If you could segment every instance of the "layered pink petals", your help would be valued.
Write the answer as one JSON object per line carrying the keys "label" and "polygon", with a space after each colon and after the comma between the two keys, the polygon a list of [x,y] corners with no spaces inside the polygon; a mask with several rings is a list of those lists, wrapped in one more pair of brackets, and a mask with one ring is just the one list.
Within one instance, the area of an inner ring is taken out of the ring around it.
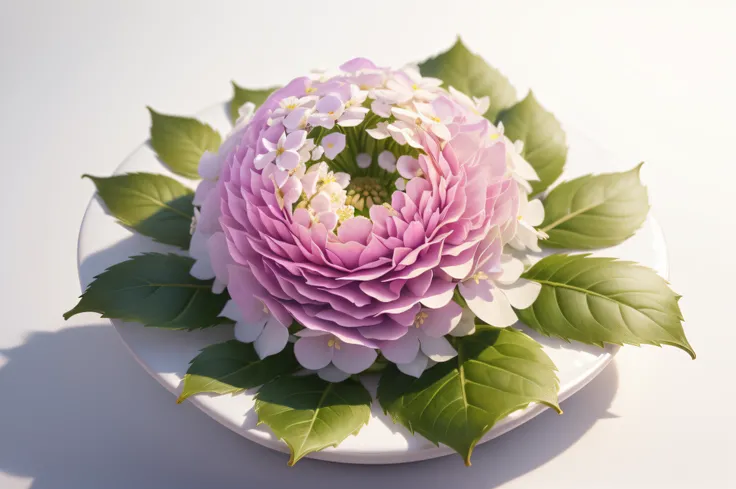
{"label": "layered pink petals", "polygon": [[[304,366],[317,370],[331,364],[348,373],[367,362],[374,348],[381,348],[389,360],[422,368],[418,353],[441,362],[454,352],[444,338],[458,323],[463,312],[452,300],[454,289],[481,265],[487,269],[499,266],[500,258],[489,235],[499,237],[515,222],[519,200],[518,188],[506,171],[505,150],[494,147],[475,118],[472,126],[466,123],[466,109],[447,98],[423,107],[422,117],[438,117],[442,120],[426,132],[397,125],[390,130],[403,132],[405,143],[421,149],[418,157],[383,155],[380,168],[406,177],[406,190],[393,192],[390,206],[375,205],[370,208],[370,219],[359,216],[340,221],[329,200],[320,195],[314,176],[308,175],[297,184],[290,176],[299,161],[294,159],[307,134],[300,130],[286,135],[281,124],[268,125],[269,114],[285,96],[303,97],[307,88],[318,93],[324,87],[301,79],[276,92],[259,108],[226,161],[218,183],[221,228],[229,257],[224,261],[212,264],[216,274],[229,273],[229,293],[245,315],[255,312],[252,298],[257,298],[285,328],[292,318],[307,329],[296,345],[296,354]],[[310,123],[330,129],[342,114],[345,100],[340,98],[342,78],[327,81],[335,86],[317,103]],[[345,135],[333,131],[320,141],[327,159],[333,159],[346,147]],[[365,76],[356,70],[376,69],[368,60],[356,59],[340,67],[351,77]],[[310,198],[311,211],[291,208],[303,191]],[[425,327],[415,328],[415,319],[425,313]],[[220,252],[225,247],[220,237],[211,244]],[[352,364],[344,360],[351,356],[364,361]],[[274,162],[278,170],[266,169]]]}

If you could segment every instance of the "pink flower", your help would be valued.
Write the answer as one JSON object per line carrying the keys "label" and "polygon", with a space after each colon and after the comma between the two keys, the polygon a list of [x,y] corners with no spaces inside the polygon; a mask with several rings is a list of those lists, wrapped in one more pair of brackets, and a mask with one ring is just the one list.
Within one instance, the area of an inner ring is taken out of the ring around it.
{"label": "pink flower", "polygon": [[335,123],[343,114],[345,108],[342,101],[337,95],[329,94],[319,100],[315,107],[315,111],[309,118],[310,125],[321,126],[331,130],[334,127]]}
{"label": "pink flower", "polygon": [[[503,246],[515,237],[521,188],[508,171],[506,147],[489,138],[490,123],[469,117],[471,109],[449,97],[436,80],[421,78],[418,72],[381,69],[360,58],[340,67],[345,72],[323,81],[296,79],[270,96],[231,145],[218,178],[213,205],[203,204],[201,214],[216,215],[218,237],[209,248],[211,266],[227,285],[233,301],[225,310],[236,322],[236,336],[243,341],[254,341],[261,356],[283,349],[291,322],[301,324],[294,353],[302,365],[332,379],[364,370],[376,359],[377,350],[407,373],[417,375],[432,362],[445,361],[457,354],[445,335],[471,333],[474,317],[452,300],[458,285],[471,310],[482,319],[501,294],[512,304],[526,302],[532,290],[511,290],[518,281],[506,282]],[[270,117],[294,106],[296,97],[320,95],[308,124],[319,127],[308,144],[305,130],[286,126]],[[386,104],[399,116],[411,111],[417,117],[365,126],[361,117],[369,98]],[[364,93],[355,81],[367,75],[392,82]],[[361,119],[357,125],[339,123]],[[314,156],[319,146],[325,153]],[[397,183],[395,171],[403,178]]]}
{"label": "pink flower", "polygon": [[287,135],[285,131],[281,132],[280,136],[277,142],[275,143],[265,137],[261,140],[263,147],[268,151],[255,158],[254,163],[255,168],[261,170],[269,163],[274,161],[280,170],[291,170],[297,167],[300,160],[299,150],[305,142],[306,138],[306,131],[300,130]]}
{"label": "pink flower", "polygon": [[324,149],[324,154],[328,159],[333,159],[341,152],[345,149],[346,144],[346,140],[345,135],[341,133],[336,132],[327,135],[323,138],[322,142],[322,146]]}
{"label": "pink flower", "polygon": [[305,329],[297,333],[298,339],[294,346],[294,354],[301,365],[308,369],[315,370],[320,370],[332,363],[340,370],[348,374],[355,374],[361,372],[371,366],[378,356],[374,349],[358,345],[342,342],[337,336],[327,333]]}

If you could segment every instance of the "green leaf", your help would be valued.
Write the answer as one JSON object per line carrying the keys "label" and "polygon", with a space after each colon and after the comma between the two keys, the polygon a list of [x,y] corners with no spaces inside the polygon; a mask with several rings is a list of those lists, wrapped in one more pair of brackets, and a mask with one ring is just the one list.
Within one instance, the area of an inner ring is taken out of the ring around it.
{"label": "green leaf", "polygon": [[545,190],[561,175],[566,161],[567,152],[566,137],[564,132],[553,114],[545,110],[536,100],[530,90],[526,98],[520,102],[499,115],[498,121],[503,123],[505,130],[505,135],[512,141],[520,140],[524,142],[522,156],[532,165],[541,180],[531,182],[533,195]]}
{"label": "green leaf", "polygon": [[649,209],[647,190],[641,183],[639,177],[641,165],[627,172],[596,175],[587,175],[561,184],[553,189],[544,200],[545,218],[540,229],[550,235],[548,239],[540,243],[547,247],[582,249],[591,249],[616,245],[631,237],[645,220]]}
{"label": "green leaf", "polygon": [[181,402],[192,395],[204,392],[211,392],[219,394],[233,394],[265,384],[281,375],[293,372],[299,368],[293,352],[293,346],[289,343],[282,352],[260,360],[252,344],[242,342],[235,340],[225,342],[211,345],[205,348],[190,362],[190,366],[184,378],[184,385],[177,402]]}
{"label": "green leaf", "polygon": [[605,343],[638,345],[642,344],[669,345],[682,349],[695,358],[695,353],[686,338],[682,326],[683,319],[678,303],[680,297],[671,290],[666,281],[652,270],[628,261],[579,255],[558,254],[546,257],[531,267],[522,277],[543,284],[537,300],[529,308],[519,311],[521,321],[542,334],[601,346]]}
{"label": "green leaf", "polygon": [[136,231],[157,241],[187,249],[190,241],[190,227],[193,215],[193,194],[192,190],[173,179],[163,175],[147,173],[131,173],[107,178],[83,175],[93,181],[100,196],[111,214],[118,219],[120,223]]}
{"label": "green leaf", "polygon": [[139,322],[146,326],[173,329],[198,329],[220,324],[218,316],[229,298],[227,293],[215,294],[211,291],[212,281],[205,281],[194,278],[188,273],[194,262],[192,258],[171,254],[146,253],[112,266],[94,279],[82,296],[78,304],[64,315],[65,320],[81,312],[98,312],[105,318],[112,318],[130,322]]}
{"label": "green leaf", "polygon": [[421,74],[426,77],[433,77],[441,79],[447,87],[451,86],[468,95],[478,97],[488,96],[490,100],[490,107],[484,116],[494,122],[498,113],[514,104],[517,99],[515,90],[506,77],[497,70],[489,65],[478,55],[471,52],[458,37],[455,44],[447,51],[425,61],[419,65]]}
{"label": "green leaf", "polygon": [[248,89],[240,86],[233,82],[233,97],[229,104],[229,113],[231,121],[235,123],[239,116],[238,109],[247,102],[251,102],[257,107],[264,103],[270,94],[280,87],[275,86],[263,89]]}
{"label": "green leaf", "polygon": [[197,171],[201,155],[207,150],[213,152],[219,148],[221,141],[220,134],[210,126],[195,119],[161,114],[148,107],[152,120],[150,132],[151,145],[161,160],[175,173],[187,178],[196,179],[200,178]]}
{"label": "green leaf", "polygon": [[557,401],[558,381],[554,364],[542,350],[541,345],[528,336],[512,328],[501,329],[485,327],[473,334],[456,340],[457,357],[449,361],[440,363],[424,372],[419,379],[403,374],[393,365],[384,371],[378,387],[378,399],[382,407],[394,420],[436,444],[444,443],[459,453],[468,465],[475,445],[498,421],[509,414],[534,402],[546,404],[561,413]]}
{"label": "green leaf", "polygon": [[360,382],[350,379],[337,383],[326,382],[315,375],[307,376],[283,376],[263,386],[258,392],[255,409],[259,417],[259,422],[268,425],[278,438],[283,439],[289,447],[291,454],[288,464],[292,465],[309,453],[321,450],[329,446],[336,446],[350,435],[356,434],[369,421],[372,401],[370,394]]}

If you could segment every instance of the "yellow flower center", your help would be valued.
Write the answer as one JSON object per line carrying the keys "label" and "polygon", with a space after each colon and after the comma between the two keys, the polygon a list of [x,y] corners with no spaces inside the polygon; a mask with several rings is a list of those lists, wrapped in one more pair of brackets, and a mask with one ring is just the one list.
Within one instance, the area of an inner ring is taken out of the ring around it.
{"label": "yellow flower center", "polygon": [[331,183],[336,182],[336,177],[335,177],[333,172],[330,172],[327,174],[318,181],[319,185],[325,185]]}
{"label": "yellow flower center", "polygon": [[354,217],[354,211],[355,211],[354,207],[350,205],[346,205],[341,208],[337,211],[338,218],[340,222],[342,222],[350,218]]}
{"label": "yellow flower center", "polygon": [[386,202],[381,205],[386,208],[392,216],[398,216],[399,214],[392,206],[392,205]]}
{"label": "yellow flower center", "polygon": [[310,86],[305,89],[305,93],[307,93],[307,94],[316,92],[316,88]]}
{"label": "yellow flower center", "polygon": [[285,148],[281,147],[278,147],[276,151],[277,156],[278,156],[282,155],[285,151]]}
{"label": "yellow flower center", "polygon": [[340,350],[341,346],[340,341],[336,338],[333,337],[328,340],[328,347],[334,348],[338,350]]}
{"label": "yellow flower center", "polygon": [[418,91],[419,87],[416,83],[414,84],[412,84],[412,89],[416,91],[417,89]]}
{"label": "yellow flower center", "polygon": [[489,277],[486,273],[482,271],[479,271],[474,274],[471,278],[476,284],[479,284],[481,280],[487,280],[490,278]]}
{"label": "yellow flower center", "polygon": [[418,328],[423,325],[425,321],[429,316],[429,314],[423,311],[422,311],[417,314],[417,315],[414,321],[414,324],[416,328]]}

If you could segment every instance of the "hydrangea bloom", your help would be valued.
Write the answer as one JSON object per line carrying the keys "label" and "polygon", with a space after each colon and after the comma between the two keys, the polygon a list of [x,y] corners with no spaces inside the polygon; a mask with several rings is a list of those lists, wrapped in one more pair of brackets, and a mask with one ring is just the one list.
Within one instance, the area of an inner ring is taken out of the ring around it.
{"label": "hydrangea bloom", "polygon": [[443,89],[439,80],[421,77],[417,69],[387,70],[361,58],[345,63],[337,75],[296,79],[272,94],[254,114],[250,106],[216,155],[205,154],[200,164],[201,181],[194,204],[200,205],[190,252],[196,261],[191,273],[201,278],[215,278],[216,293],[226,285],[232,298],[222,314],[235,320],[236,339],[253,343],[262,357],[281,351],[292,333],[297,358],[303,366],[334,380],[368,369],[380,352],[407,374],[418,376],[432,362],[446,361],[456,355],[448,336],[473,333],[475,317],[494,326],[508,326],[517,320],[512,307],[528,307],[539,293],[539,285],[520,279],[524,265],[503,250],[537,250],[537,239],[545,237],[533,227],[542,221],[543,206],[528,197],[529,181],[537,178],[532,167],[520,156],[520,148],[503,136],[503,130],[480,116],[488,109],[488,99],[474,99],[452,88]]}

